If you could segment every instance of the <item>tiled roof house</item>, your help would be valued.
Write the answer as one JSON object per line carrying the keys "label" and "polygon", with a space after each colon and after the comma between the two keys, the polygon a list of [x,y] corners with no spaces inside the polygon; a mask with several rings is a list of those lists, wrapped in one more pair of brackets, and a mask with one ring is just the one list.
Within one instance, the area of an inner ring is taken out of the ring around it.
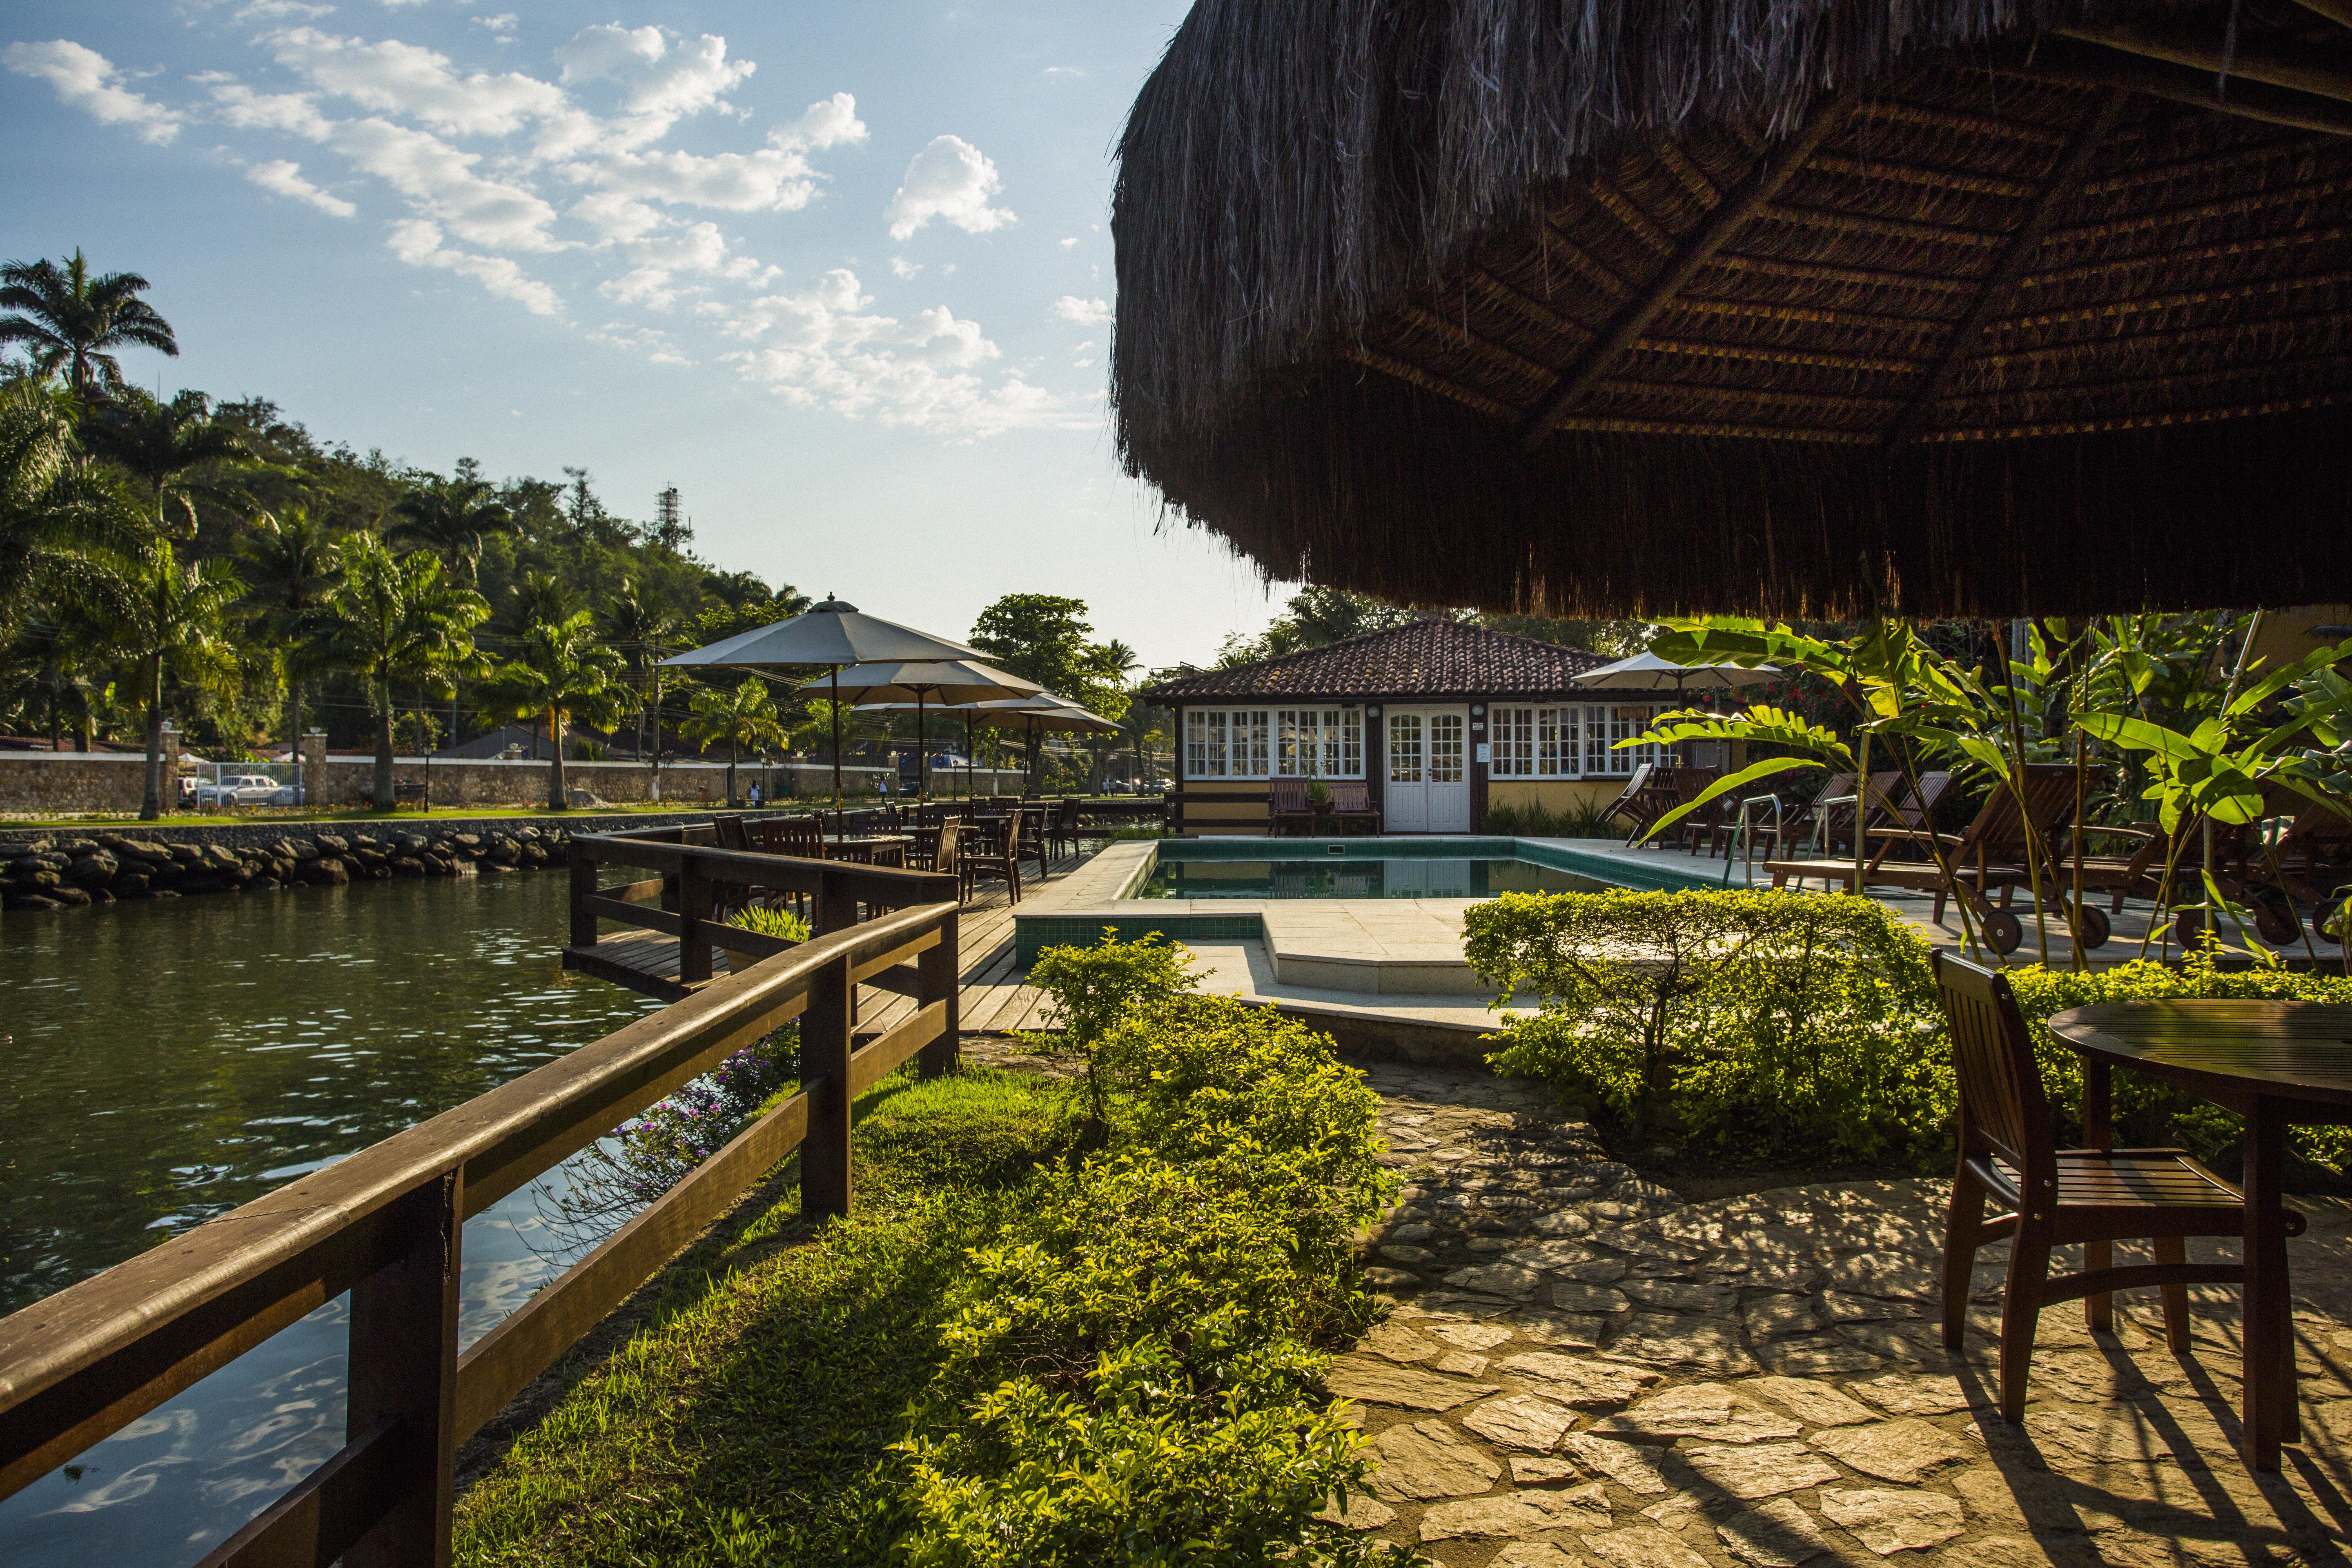
{"label": "tiled roof house", "polygon": [[1144,699],[1176,712],[1178,816],[1187,833],[1263,833],[1274,781],[1297,776],[1362,782],[1387,833],[1477,833],[1495,805],[1538,805],[1556,815],[1579,803],[1612,798],[1648,749],[1614,750],[1613,742],[1642,732],[1656,703],[1610,701],[1574,686],[1572,678],[1606,662],[1592,653],[1432,616],[1255,663],[1185,674],[1148,689]]}

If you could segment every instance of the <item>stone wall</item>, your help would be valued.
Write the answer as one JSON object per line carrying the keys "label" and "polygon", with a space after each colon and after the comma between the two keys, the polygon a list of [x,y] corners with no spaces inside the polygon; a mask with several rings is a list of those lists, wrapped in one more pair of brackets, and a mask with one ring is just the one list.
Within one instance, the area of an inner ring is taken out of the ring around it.
{"label": "stone wall", "polygon": [[[0,752],[0,814],[61,815],[136,813],[142,801],[143,757],[136,753]],[[395,782],[427,788],[433,806],[544,805],[549,788],[548,762],[401,757],[394,762]],[[574,805],[649,802],[654,771],[641,763],[575,762],[565,764]],[[374,761],[372,755],[334,754],[313,758],[304,770],[313,805],[331,810],[367,803],[373,790]],[[833,771],[828,763],[797,763],[769,767],[744,764],[736,771],[739,791],[761,778],[778,800],[830,798]],[[724,805],[727,795],[725,763],[667,762],[660,770],[662,799],[677,804]],[[842,775],[845,792],[870,795],[886,778],[897,788],[897,775],[888,768],[844,765]],[[1021,774],[1015,770],[978,770],[975,785],[984,791],[1020,793]],[[166,806],[176,798],[176,773],[166,766]]]}

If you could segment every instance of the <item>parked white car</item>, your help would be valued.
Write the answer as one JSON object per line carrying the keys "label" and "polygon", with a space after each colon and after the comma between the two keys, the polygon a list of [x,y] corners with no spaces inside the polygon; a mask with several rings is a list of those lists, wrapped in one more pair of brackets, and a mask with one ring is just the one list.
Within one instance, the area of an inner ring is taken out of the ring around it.
{"label": "parked white car", "polygon": [[270,804],[285,786],[278,781],[267,775],[225,775],[213,782],[199,782],[194,794],[197,806],[247,805]]}

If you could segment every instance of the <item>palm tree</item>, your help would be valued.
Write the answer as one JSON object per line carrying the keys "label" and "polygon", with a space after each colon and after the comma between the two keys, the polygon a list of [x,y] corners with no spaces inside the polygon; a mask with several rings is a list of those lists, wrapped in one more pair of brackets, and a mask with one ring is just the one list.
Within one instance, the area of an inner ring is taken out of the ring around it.
{"label": "palm tree", "polygon": [[0,658],[0,690],[29,719],[37,712],[42,716],[41,731],[50,740],[52,752],[62,750],[65,732],[71,729],[78,752],[89,750],[98,688],[89,672],[101,656],[102,647],[83,617],[70,616],[61,618],[36,618]]}
{"label": "palm tree", "polygon": [[376,728],[375,803],[381,810],[394,808],[394,689],[396,682],[432,685],[440,672],[473,658],[472,629],[488,617],[488,605],[478,594],[446,580],[440,561],[427,551],[396,555],[374,534],[354,534],[341,549],[344,577],[319,605],[301,618],[302,661],[310,667],[349,669],[363,679]]}
{"label": "palm tree", "polygon": [[732,691],[707,687],[698,689],[689,699],[689,716],[684,728],[686,735],[702,746],[725,743],[730,750],[727,788],[730,805],[737,804],[737,771],[743,747],[782,747],[787,735],[766,684],[755,676],[749,676]]}
{"label": "palm tree", "polygon": [[[254,467],[246,431],[212,416],[210,397],[200,392],[184,389],[166,404],[135,389],[127,389],[83,423],[83,439],[93,454],[107,458],[147,485],[152,499],[158,532],[193,538],[197,525],[196,499],[220,497],[219,470]],[[174,503],[184,517],[184,527],[174,528],[169,518]]]}
{"label": "palm tree", "polygon": [[641,757],[646,754],[646,717],[650,710],[654,723],[654,798],[659,799],[660,709],[664,684],[661,660],[682,646],[686,626],[673,608],[646,600],[634,581],[625,579],[618,590],[608,598],[602,619],[604,637],[623,655],[637,700],[636,750]]}
{"label": "palm tree", "polygon": [[0,318],[0,342],[30,344],[33,362],[45,376],[65,367],[68,388],[79,399],[87,399],[94,386],[110,395],[125,389],[119,364],[108,349],[142,345],[176,358],[179,352],[172,327],[138,295],[151,287],[144,278],[125,272],[92,277],[79,247],[63,268],[47,259],[29,264],[14,261],[0,268],[0,308],[15,312]]}
{"label": "palm tree", "polygon": [[140,820],[155,820],[163,812],[161,772],[166,676],[184,686],[226,692],[241,673],[236,654],[224,634],[244,586],[212,562],[179,563],[168,541],[157,541],[141,558],[116,561],[107,621],[110,641],[136,666],[139,700],[145,709],[146,771]]}
{"label": "palm tree", "polygon": [[520,637],[515,658],[493,672],[483,694],[494,710],[509,715],[543,717],[552,742],[549,803],[551,809],[563,810],[569,805],[564,753],[565,726],[571,719],[604,729],[616,723],[626,707],[626,690],[617,679],[621,658],[597,640],[592,615],[583,609],[554,622],[538,621],[526,626]]}
{"label": "palm tree", "polygon": [[249,590],[247,600],[266,635],[278,645],[288,684],[286,721],[289,742],[299,748],[303,668],[293,654],[307,618],[319,607],[342,581],[344,574],[333,533],[323,522],[311,520],[305,507],[297,505],[257,516],[256,532],[243,543]]}
{"label": "palm tree", "polygon": [[394,547],[430,549],[447,565],[453,581],[472,587],[486,536],[512,529],[516,522],[510,509],[496,499],[495,487],[488,480],[463,473],[453,479],[432,478],[404,494],[392,508],[395,520],[386,532]]}
{"label": "palm tree", "polygon": [[126,510],[121,497],[80,458],[69,395],[26,378],[0,385],[0,636],[12,631],[29,609],[96,584],[106,574],[93,567],[85,549],[121,536]]}
{"label": "palm tree", "polygon": [[519,634],[536,625],[555,625],[563,622],[574,613],[572,595],[553,572],[522,572],[509,596],[507,613],[509,624]]}

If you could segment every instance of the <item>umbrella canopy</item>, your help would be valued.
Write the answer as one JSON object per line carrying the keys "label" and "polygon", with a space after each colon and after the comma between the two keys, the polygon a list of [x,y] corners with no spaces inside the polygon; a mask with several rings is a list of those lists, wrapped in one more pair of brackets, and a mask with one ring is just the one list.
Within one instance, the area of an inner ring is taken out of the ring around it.
{"label": "umbrella canopy", "polygon": [[1570,678],[1574,683],[1592,689],[1616,691],[1671,691],[1679,695],[1689,689],[1715,689],[1762,683],[1777,679],[1781,672],[1775,667],[1764,664],[1752,668],[1727,665],[1687,666],[1672,663],[1646,651]]}
{"label": "umbrella canopy", "polygon": [[968,647],[860,612],[856,606],[829,596],[803,614],[661,660],[663,667],[690,668],[715,666],[751,668],[828,667],[886,661],[977,659],[982,656]]}
{"label": "umbrella canopy", "polygon": [[1727,611],[1833,619],[1878,609],[1970,616],[2340,601],[2352,592],[2352,37],[2340,3],[2246,7],[2228,0],[1690,0],[1685,4],[1338,0],[1309,7],[1199,0],[1138,99],[1120,143],[1112,397],[1125,466],[1275,576],[1361,589],[1406,602],[1597,616]]}
{"label": "umbrella canopy", "polygon": [[1047,731],[1077,732],[1118,732],[1118,726],[1071,700],[1048,691],[1041,691],[1031,698],[976,703],[971,710],[975,725]]}
{"label": "umbrella canopy", "polygon": [[1044,689],[1036,684],[972,659],[866,662],[844,668],[837,676],[841,700],[867,705],[894,704],[936,710],[951,705],[1032,695]]}

